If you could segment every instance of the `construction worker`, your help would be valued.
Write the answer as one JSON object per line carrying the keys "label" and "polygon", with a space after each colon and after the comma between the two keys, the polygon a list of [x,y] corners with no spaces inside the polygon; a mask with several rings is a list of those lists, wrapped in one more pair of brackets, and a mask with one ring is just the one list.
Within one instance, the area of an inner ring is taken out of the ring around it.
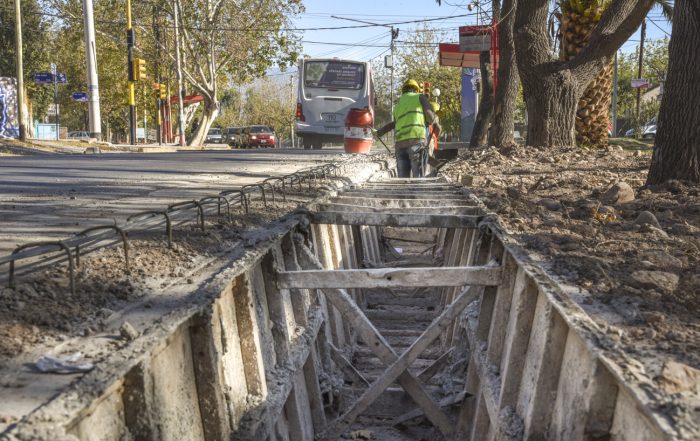
{"label": "construction worker", "polygon": [[[424,155],[424,162],[423,171],[425,176],[430,176],[431,174],[430,169],[428,168],[431,163],[431,157],[434,158],[434,152],[438,147],[438,135],[433,128],[433,124],[426,124],[426,136],[427,144],[426,155]],[[431,102],[431,107],[434,112],[437,116],[440,109],[439,103],[435,102]]]}
{"label": "construction worker", "polygon": [[402,94],[393,111],[394,120],[377,131],[378,137],[395,129],[395,152],[397,163],[397,171],[398,177],[411,177],[411,172],[414,178],[423,177],[425,172],[424,165],[427,159],[426,134],[426,125],[432,125],[434,133],[439,134],[440,130],[438,117],[433,110],[427,96],[419,93],[420,88],[416,80],[410,79],[402,85]]}

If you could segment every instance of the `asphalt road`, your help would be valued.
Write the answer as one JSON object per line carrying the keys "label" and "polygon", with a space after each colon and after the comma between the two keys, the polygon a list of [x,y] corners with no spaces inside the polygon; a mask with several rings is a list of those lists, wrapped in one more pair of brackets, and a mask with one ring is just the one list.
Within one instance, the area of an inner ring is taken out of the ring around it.
{"label": "asphalt road", "polygon": [[109,223],[116,219],[121,221],[131,214],[150,209],[163,209],[169,204],[215,194],[224,189],[233,189],[277,175],[282,175],[338,158],[343,148],[325,148],[321,150],[264,149],[242,150],[185,151],[174,153],[129,153],[90,155],[53,155],[4,157],[0,158],[0,255],[8,254],[19,244],[33,241],[62,239],[87,227]]}

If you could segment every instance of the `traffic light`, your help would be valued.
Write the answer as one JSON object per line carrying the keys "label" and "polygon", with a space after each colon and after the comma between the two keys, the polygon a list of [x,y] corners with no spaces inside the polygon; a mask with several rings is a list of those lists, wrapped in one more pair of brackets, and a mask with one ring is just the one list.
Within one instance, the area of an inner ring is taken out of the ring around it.
{"label": "traffic light", "polygon": [[153,92],[156,98],[158,98],[162,100],[166,99],[167,95],[167,88],[165,84],[153,84]]}
{"label": "traffic light", "polygon": [[431,86],[429,82],[423,82],[422,93],[423,93],[427,96],[430,97],[430,88]]}
{"label": "traffic light", "polygon": [[146,63],[144,59],[134,58],[132,64],[132,69],[133,81],[140,81],[146,79]]}

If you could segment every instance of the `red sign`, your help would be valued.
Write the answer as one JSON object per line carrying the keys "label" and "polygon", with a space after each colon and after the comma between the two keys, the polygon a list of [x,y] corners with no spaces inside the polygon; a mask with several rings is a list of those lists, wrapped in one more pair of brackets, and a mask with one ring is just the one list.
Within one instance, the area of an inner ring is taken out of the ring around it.
{"label": "red sign", "polygon": [[440,64],[444,66],[480,68],[479,55],[484,50],[489,50],[491,54],[491,61],[493,69],[494,94],[497,86],[497,75],[499,64],[500,51],[498,25],[486,25],[484,26],[463,26],[459,27],[460,44],[440,44]]}

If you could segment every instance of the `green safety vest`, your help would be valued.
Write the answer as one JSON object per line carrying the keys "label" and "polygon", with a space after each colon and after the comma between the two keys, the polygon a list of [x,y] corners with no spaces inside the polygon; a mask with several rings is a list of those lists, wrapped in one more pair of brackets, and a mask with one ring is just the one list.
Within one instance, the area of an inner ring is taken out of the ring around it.
{"label": "green safety vest", "polygon": [[426,133],[425,128],[426,126],[423,108],[420,102],[420,97],[419,93],[409,92],[402,95],[394,109],[393,115],[395,123],[395,141],[401,141],[411,139],[424,139]]}

